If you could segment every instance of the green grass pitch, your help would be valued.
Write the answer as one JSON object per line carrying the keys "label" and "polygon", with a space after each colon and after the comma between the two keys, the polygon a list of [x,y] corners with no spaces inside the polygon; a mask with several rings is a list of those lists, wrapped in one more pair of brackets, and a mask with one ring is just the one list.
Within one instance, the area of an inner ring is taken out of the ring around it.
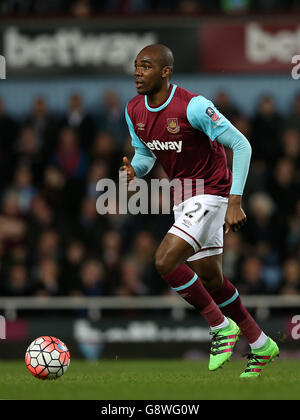
{"label": "green grass pitch", "polygon": [[224,367],[214,372],[208,372],[207,361],[159,360],[104,360],[94,363],[85,362],[80,360],[72,360],[69,368],[64,376],[54,381],[44,381],[34,378],[27,370],[23,361],[0,361],[0,399],[19,400],[36,400],[40,399],[59,400],[179,400],[263,399],[267,400],[271,399],[300,400],[300,361],[278,360],[267,367],[261,378],[246,380],[239,379],[239,375],[245,366],[245,361],[234,360],[224,365]]}

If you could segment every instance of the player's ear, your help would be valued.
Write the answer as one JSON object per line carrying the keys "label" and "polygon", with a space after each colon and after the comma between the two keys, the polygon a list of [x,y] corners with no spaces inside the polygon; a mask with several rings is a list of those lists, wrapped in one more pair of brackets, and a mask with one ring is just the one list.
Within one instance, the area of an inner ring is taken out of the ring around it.
{"label": "player's ear", "polygon": [[162,77],[165,78],[169,78],[170,80],[172,72],[172,71],[171,67],[167,66],[164,66],[162,69]]}

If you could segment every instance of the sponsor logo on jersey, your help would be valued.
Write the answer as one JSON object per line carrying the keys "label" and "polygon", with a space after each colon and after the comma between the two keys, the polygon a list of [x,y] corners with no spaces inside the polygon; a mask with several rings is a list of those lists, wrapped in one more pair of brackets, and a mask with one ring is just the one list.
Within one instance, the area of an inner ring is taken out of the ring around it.
{"label": "sponsor logo on jersey", "polygon": [[179,132],[180,131],[180,127],[178,122],[178,118],[168,118],[167,121],[167,129],[170,133],[175,134]]}
{"label": "sponsor logo on jersey", "polygon": [[215,112],[213,108],[209,107],[206,110],[206,114],[210,117],[213,122],[215,122],[219,119],[219,115]]}
{"label": "sponsor logo on jersey", "polygon": [[179,154],[182,150],[182,140],[178,141],[168,142],[163,142],[158,140],[154,140],[151,142],[147,142],[145,143],[147,147],[151,150],[158,150],[175,151]]}

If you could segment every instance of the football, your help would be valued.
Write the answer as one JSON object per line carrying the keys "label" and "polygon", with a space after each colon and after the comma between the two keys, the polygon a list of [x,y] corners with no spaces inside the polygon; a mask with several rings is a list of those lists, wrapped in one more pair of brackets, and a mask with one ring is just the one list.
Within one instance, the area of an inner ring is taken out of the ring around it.
{"label": "football", "polygon": [[66,371],[70,363],[70,354],[68,349],[62,341],[52,336],[42,336],[35,339],[29,346],[26,351],[25,358],[25,362],[28,370],[33,376],[39,379],[56,379],[62,376]]}

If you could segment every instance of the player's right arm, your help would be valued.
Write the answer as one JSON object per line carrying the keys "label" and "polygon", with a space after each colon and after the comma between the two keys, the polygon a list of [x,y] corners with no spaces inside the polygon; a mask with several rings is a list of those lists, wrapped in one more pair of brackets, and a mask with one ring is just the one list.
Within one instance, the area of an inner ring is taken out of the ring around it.
{"label": "player's right arm", "polygon": [[152,152],[144,145],[135,132],[132,122],[130,118],[126,106],[125,112],[125,116],[129,131],[132,141],[132,145],[135,150],[135,154],[130,164],[127,156],[123,157],[123,165],[119,170],[127,170],[127,181],[130,181],[136,177],[140,178],[144,176],[149,173],[153,166],[156,160],[156,158]]}

